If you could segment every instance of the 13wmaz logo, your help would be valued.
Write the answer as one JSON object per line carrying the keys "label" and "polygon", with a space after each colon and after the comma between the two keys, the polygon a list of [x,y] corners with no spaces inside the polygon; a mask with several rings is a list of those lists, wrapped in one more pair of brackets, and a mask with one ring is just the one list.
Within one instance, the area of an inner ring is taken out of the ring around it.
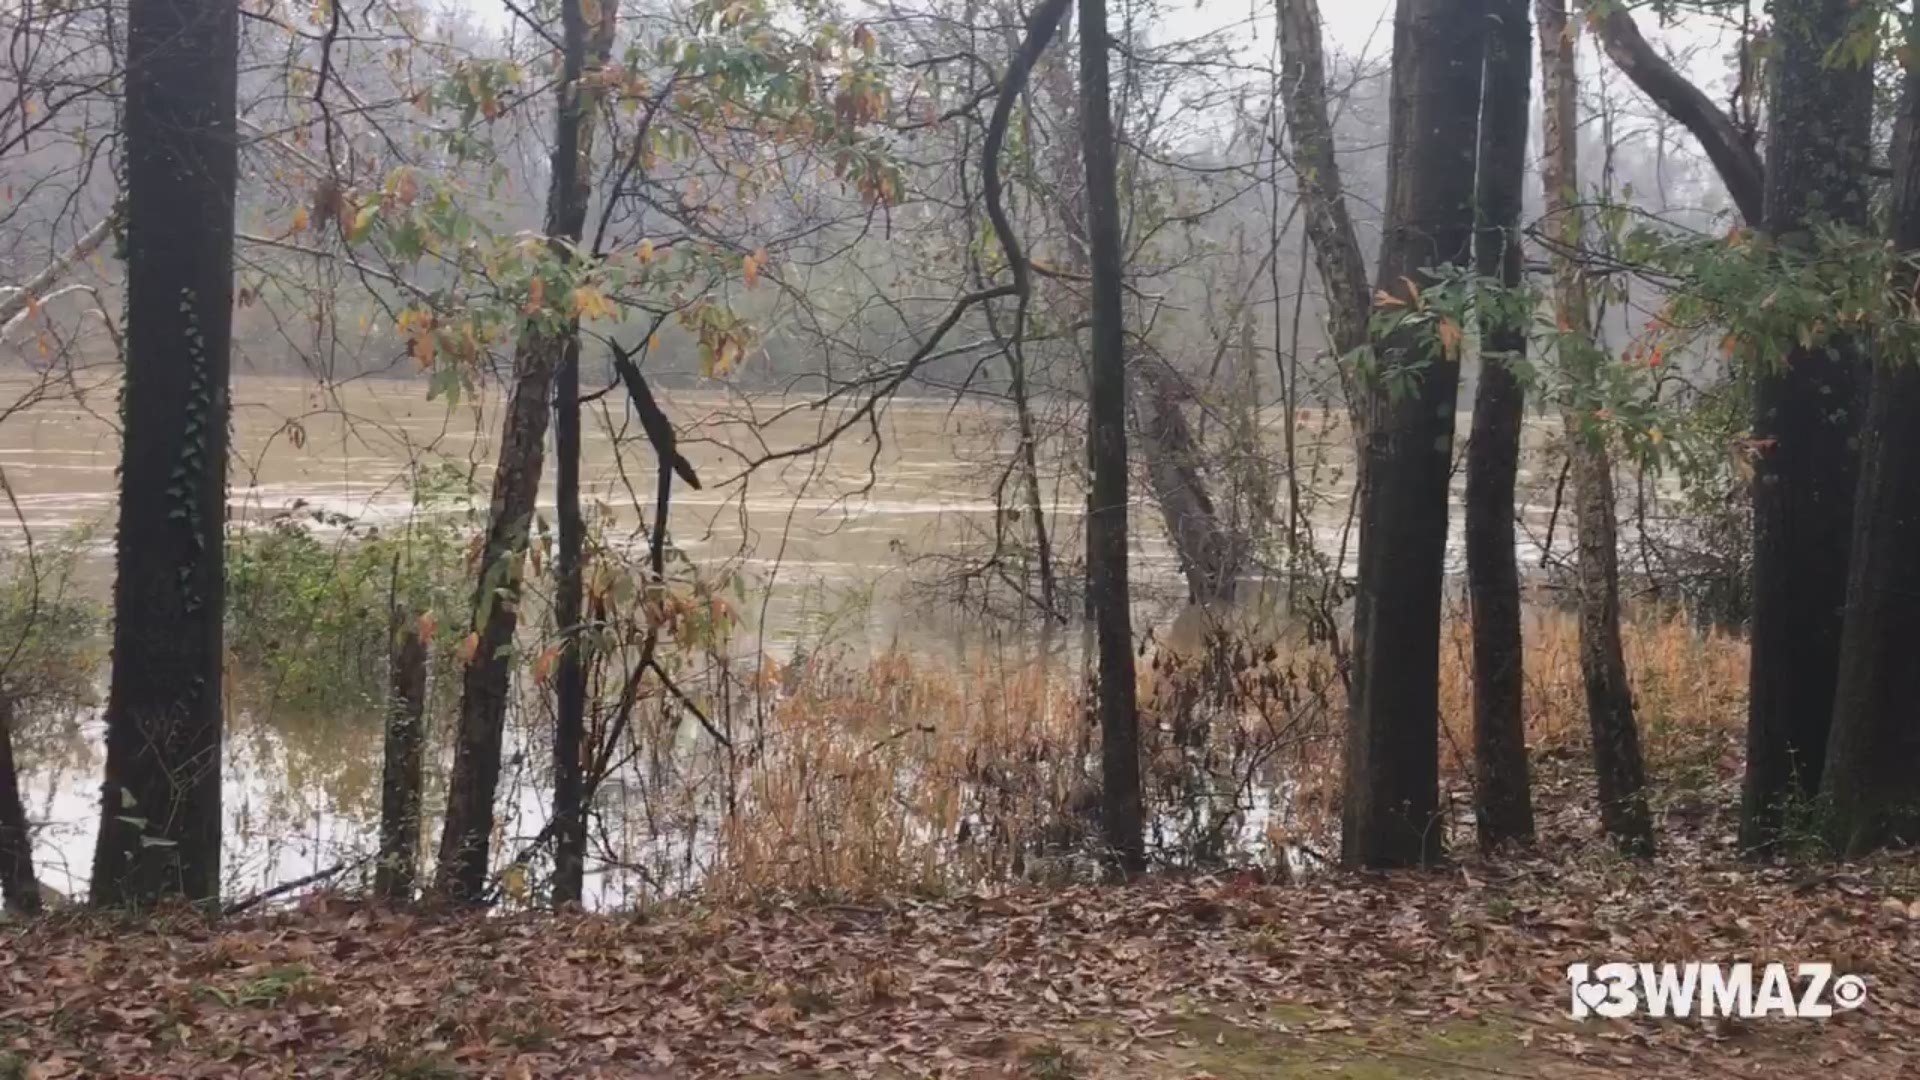
{"label": "13wmaz logo", "polygon": [[1570,964],[1566,973],[1570,989],[1570,1015],[1577,1020],[1593,1015],[1617,1019],[1641,1013],[1653,1017],[1757,1017],[1823,1018],[1862,1006],[1866,996],[1866,982],[1857,974],[1834,977],[1831,963],[1800,963],[1790,975],[1788,964],[1765,964],[1756,983],[1754,964],[1742,962],[1728,965],[1696,963],[1666,964],[1609,962],[1592,968],[1585,962]]}

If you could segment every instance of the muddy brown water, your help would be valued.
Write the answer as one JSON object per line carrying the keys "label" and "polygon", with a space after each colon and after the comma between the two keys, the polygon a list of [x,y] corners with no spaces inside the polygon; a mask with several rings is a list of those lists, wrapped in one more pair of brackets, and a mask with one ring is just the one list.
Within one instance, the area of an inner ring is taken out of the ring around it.
{"label": "muddy brown water", "polygon": [[[830,643],[857,655],[895,646],[961,663],[989,639],[1004,648],[1009,629],[957,615],[927,585],[947,568],[984,550],[996,524],[994,494],[1011,443],[1009,417],[994,405],[920,399],[896,400],[822,449],[752,465],[756,459],[810,445],[850,418],[847,404],[818,407],[806,397],[747,394],[716,386],[658,392],[706,489],[677,493],[672,540],[698,567],[738,571],[746,587],[744,652],[777,655]],[[498,395],[452,405],[428,399],[424,383],[369,378],[322,386],[312,379],[243,375],[234,380],[229,515],[253,522],[289,512],[322,511],[369,523],[399,522],[414,510],[413,481],[426,469],[469,475],[483,506],[498,432]],[[228,888],[240,895],[356,857],[372,847],[379,781],[379,724],[364,717],[301,717],[277,709],[266,719],[238,716],[228,752]],[[0,507],[0,545],[95,527],[80,586],[104,601],[110,591],[112,522],[117,492],[117,373],[100,367],[51,381],[18,371],[0,376],[0,467],[12,504]],[[65,893],[83,891],[96,817],[99,719],[91,713],[72,719],[24,765],[38,861],[47,884]],[[652,515],[653,457],[620,398],[610,395],[588,406],[584,427],[584,496],[636,550]],[[1181,607],[1177,570],[1150,505],[1136,499],[1133,530],[1142,627],[1171,627]],[[1077,448],[1047,447],[1049,515],[1069,550],[1078,544]],[[1313,510],[1316,532],[1331,555],[1340,555],[1347,490],[1342,451],[1330,448],[1322,459],[1325,500]],[[502,799],[507,836],[533,833],[544,818],[545,791],[535,769],[511,771]],[[601,878],[599,903],[631,900],[638,883]],[[1284,415],[1270,409],[1263,417],[1277,455]],[[1547,424],[1529,427],[1530,445],[1547,439]],[[552,513],[551,461],[541,509]],[[1538,530],[1546,509],[1528,508]]]}

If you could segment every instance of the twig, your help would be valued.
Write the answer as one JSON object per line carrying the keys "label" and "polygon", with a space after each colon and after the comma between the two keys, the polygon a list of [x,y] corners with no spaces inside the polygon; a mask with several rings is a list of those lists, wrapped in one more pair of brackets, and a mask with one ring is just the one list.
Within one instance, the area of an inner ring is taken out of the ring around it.
{"label": "twig", "polygon": [[372,856],[362,856],[356,859],[340,862],[328,868],[270,888],[229,904],[222,909],[223,916],[231,917],[245,912],[270,901],[330,878],[356,869],[371,860]]}

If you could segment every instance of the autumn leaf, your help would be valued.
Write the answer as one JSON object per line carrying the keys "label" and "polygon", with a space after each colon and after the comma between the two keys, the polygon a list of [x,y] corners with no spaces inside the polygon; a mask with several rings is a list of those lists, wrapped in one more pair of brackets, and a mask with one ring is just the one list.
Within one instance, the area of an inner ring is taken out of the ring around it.
{"label": "autumn leaf", "polygon": [[600,292],[589,286],[579,286],[572,291],[571,298],[573,314],[584,321],[591,321],[604,318],[608,319],[617,318],[619,313],[616,305]]}
{"label": "autumn leaf", "polygon": [[469,633],[461,642],[456,651],[457,656],[462,664],[472,664],[479,646],[479,634],[475,631]]}
{"label": "autumn leaf", "polygon": [[349,241],[357,243],[363,240],[371,230],[373,224],[377,218],[378,202],[371,202],[359,210],[356,215],[348,235]]}
{"label": "autumn leaf", "polygon": [[532,671],[533,677],[537,685],[546,685],[550,678],[555,667],[561,651],[561,646],[555,644],[542,651],[536,658]]}
{"label": "autumn leaf", "polygon": [[419,641],[424,645],[431,644],[437,629],[437,619],[432,610],[421,612],[416,622],[416,631]]}
{"label": "autumn leaf", "polygon": [[544,306],[545,281],[536,275],[529,283],[528,298],[522,307],[522,314],[530,316],[537,314]]}
{"label": "autumn leaf", "polygon": [[1445,357],[1450,360],[1457,360],[1464,334],[1461,326],[1451,318],[1443,317],[1438,322],[1437,331]]}
{"label": "autumn leaf", "polygon": [[427,370],[433,366],[437,344],[437,334],[431,331],[425,331],[414,336],[409,343],[409,350],[420,370]]}
{"label": "autumn leaf", "polygon": [[290,232],[296,234],[303,232],[307,229],[309,222],[309,212],[305,206],[296,208],[292,219]]}

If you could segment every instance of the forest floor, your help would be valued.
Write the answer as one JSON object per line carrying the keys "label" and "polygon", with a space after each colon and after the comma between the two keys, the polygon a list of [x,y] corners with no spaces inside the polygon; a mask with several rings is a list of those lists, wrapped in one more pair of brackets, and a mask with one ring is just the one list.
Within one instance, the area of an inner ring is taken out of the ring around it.
{"label": "forest floor", "polygon": [[[520,914],[456,917],[389,911],[338,894],[313,897],[295,908],[210,925],[185,914],[137,923],[108,916],[62,913],[0,930],[0,1076],[761,1077],[1277,1078],[1920,1077],[1920,861],[1908,855],[1864,863],[1752,867],[1732,855],[1729,776],[1661,789],[1663,855],[1650,864],[1622,861],[1592,839],[1585,771],[1565,757],[1542,760],[1537,793],[1544,843],[1536,854],[1487,862],[1469,856],[1441,871],[1383,875],[1327,872],[1284,885],[1238,877],[1155,879],[1127,888],[1026,886],[952,897],[823,898],[617,916]],[[1613,961],[1824,962],[1867,979],[1866,1004],[1827,1020],[1569,1019],[1568,963]]]}

